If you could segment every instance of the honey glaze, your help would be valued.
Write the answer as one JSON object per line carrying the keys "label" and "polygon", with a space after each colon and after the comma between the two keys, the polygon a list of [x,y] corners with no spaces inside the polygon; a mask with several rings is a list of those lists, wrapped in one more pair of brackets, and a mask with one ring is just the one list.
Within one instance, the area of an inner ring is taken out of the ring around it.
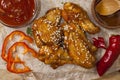
{"label": "honey glaze", "polygon": [[33,16],[35,9],[35,4],[34,0],[0,0],[0,20],[5,24],[9,26],[10,26],[14,27],[22,25],[29,21]]}
{"label": "honey glaze", "polygon": [[[107,25],[108,28],[113,28],[113,26],[116,27],[120,27],[120,10],[115,13],[111,15],[104,16],[99,14],[100,13],[95,12],[97,17],[100,22],[106,25]],[[95,3],[95,8],[96,6],[101,0],[96,0]]]}

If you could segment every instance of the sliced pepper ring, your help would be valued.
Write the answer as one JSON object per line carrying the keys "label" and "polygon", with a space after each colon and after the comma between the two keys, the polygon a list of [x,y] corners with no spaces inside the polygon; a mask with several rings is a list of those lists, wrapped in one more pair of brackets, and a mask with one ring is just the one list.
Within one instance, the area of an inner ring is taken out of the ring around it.
{"label": "sliced pepper ring", "polygon": [[[33,57],[37,57],[37,55],[36,51],[35,51],[29,47],[26,43],[22,42],[17,42],[15,43],[9,48],[8,53],[8,60],[7,67],[8,71],[10,71],[14,73],[23,73],[31,71],[31,69],[29,67],[25,65],[25,62],[21,60],[21,59],[17,56],[16,55],[14,59],[13,55],[16,50],[17,46],[23,46],[24,50],[25,49],[23,53],[24,54],[28,53],[26,52],[31,52],[31,53]],[[23,69],[17,68],[16,69],[16,64],[21,64],[25,67]]]}
{"label": "sliced pepper ring", "polygon": [[12,39],[15,35],[20,35],[21,37],[19,40],[19,41],[26,40],[30,42],[31,44],[33,41],[33,39],[32,38],[28,36],[24,33],[21,31],[15,30],[17,31],[14,31],[8,35],[5,39],[3,43],[2,50],[2,54],[1,55],[4,60],[7,61],[7,57],[8,57],[6,50],[7,45],[10,39],[11,41]]}

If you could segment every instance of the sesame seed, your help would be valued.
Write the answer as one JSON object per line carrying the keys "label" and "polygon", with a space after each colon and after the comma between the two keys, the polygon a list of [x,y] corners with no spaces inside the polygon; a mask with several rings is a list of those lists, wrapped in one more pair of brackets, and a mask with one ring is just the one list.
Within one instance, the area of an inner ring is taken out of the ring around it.
{"label": "sesame seed", "polygon": [[67,40],[67,36],[65,36],[64,39]]}
{"label": "sesame seed", "polygon": [[65,25],[64,28],[64,30],[67,30],[65,31],[69,30],[69,26],[67,25]]}
{"label": "sesame seed", "polygon": [[78,18],[80,14],[79,13],[75,15],[75,18]]}
{"label": "sesame seed", "polygon": [[32,25],[35,27],[37,27],[37,24]]}

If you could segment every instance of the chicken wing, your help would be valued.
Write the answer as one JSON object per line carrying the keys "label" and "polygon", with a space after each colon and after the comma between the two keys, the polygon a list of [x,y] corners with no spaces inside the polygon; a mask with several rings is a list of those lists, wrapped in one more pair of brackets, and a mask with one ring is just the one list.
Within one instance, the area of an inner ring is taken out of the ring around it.
{"label": "chicken wing", "polygon": [[72,23],[70,22],[74,23],[79,24],[79,28],[80,27],[85,31],[93,34],[99,32],[100,28],[99,30],[99,27],[96,27],[90,20],[87,14],[81,7],[76,4],[68,2],[67,1],[64,5],[62,12],[62,16],[67,23]]}
{"label": "chicken wing", "polygon": [[[93,52],[95,52],[97,48],[95,48],[95,46],[94,46],[89,42],[88,41],[83,31],[79,29],[80,28],[74,25],[74,27],[67,24],[63,26],[64,28],[64,35],[65,37],[64,42],[67,48],[68,52],[70,56],[73,60],[74,61],[73,64],[76,64],[86,68],[90,68],[94,66],[95,62],[95,57],[93,56]],[[94,48],[93,50],[92,47],[94,47]],[[67,26],[67,31],[66,29]]]}
{"label": "chicken wing", "polygon": [[61,17],[61,11],[59,8],[55,8],[50,10],[46,13],[46,15],[42,17],[37,20],[34,21],[34,25],[32,27],[33,32],[32,30],[33,34],[33,35],[35,39],[35,41],[38,47],[41,47],[43,45],[47,45],[45,44],[49,45],[54,44],[58,44],[60,42],[61,38],[61,31],[59,27],[57,26],[59,23],[59,21]]}
{"label": "chicken wing", "polygon": [[61,47],[55,46],[57,47],[53,46],[42,46],[42,47],[39,52],[39,60],[43,61],[45,64],[49,64],[51,67],[55,69],[56,68],[65,64],[71,64],[72,62],[72,60],[67,52]]}
{"label": "chicken wing", "polygon": [[69,36],[68,35],[67,31],[68,32],[70,33],[71,31],[76,32],[79,37],[86,43],[90,51],[93,53],[97,51],[97,48],[88,40],[86,35],[85,32],[81,29],[80,29],[79,25],[72,23],[66,24],[68,23],[64,23],[63,22],[62,27],[64,29],[63,32],[64,30],[64,35],[65,35]]}

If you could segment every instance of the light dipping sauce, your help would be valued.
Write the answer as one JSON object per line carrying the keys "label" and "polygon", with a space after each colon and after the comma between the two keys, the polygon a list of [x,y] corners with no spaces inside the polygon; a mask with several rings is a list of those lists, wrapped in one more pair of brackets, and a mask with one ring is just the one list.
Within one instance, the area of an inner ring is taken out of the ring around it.
{"label": "light dipping sauce", "polygon": [[[115,13],[111,15],[103,16],[99,14],[95,11],[96,16],[101,23],[105,25],[106,25],[107,28],[115,28],[120,27],[120,10]],[[95,6],[96,8],[96,5],[102,0],[96,0],[95,3],[94,7]]]}
{"label": "light dipping sauce", "polygon": [[35,12],[35,4],[34,0],[0,0],[0,20],[5,24],[9,26],[15,27],[20,26],[24,24],[30,20],[33,16]]}

